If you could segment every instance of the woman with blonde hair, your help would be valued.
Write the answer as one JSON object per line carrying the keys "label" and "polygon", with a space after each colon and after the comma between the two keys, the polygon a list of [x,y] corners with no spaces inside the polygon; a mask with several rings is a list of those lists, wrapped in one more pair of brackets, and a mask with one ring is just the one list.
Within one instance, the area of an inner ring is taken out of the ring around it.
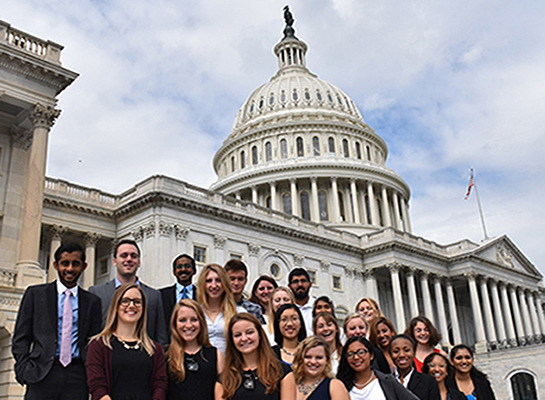
{"label": "woman with blonde hair", "polygon": [[140,286],[136,284],[125,284],[116,289],[110,306],[104,330],[92,339],[88,348],[86,363],[86,368],[89,390],[93,400],[120,400],[124,399],[147,400],[164,400],[167,389],[167,378],[164,353],[160,345],[149,338],[146,331],[146,299]]}
{"label": "woman with blonde hair", "polygon": [[378,304],[374,299],[370,298],[364,297],[356,304],[355,311],[364,317],[367,321],[370,326],[374,320],[382,316],[382,314],[379,308]]}
{"label": "woman with blonde hair", "polygon": [[331,359],[328,342],[321,338],[316,336],[312,336],[302,341],[296,351],[293,364],[293,371],[297,387],[296,400],[349,400],[349,394],[342,382],[334,378],[331,369]]}
{"label": "woman with blonde hair", "polygon": [[198,296],[198,301],[204,311],[211,345],[217,348],[224,354],[226,347],[226,340],[224,334],[231,318],[239,312],[246,312],[242,307],[237,307],[235,303],[229,278],[223,267],[217,264],[208,264],[202,270],[198,280],[197,292]]}
{"label": "woman with blonde hair", "polygon": [[204,314],[200,306],[193,300],[183,298],[174,308],[170,323],[172,341],[166,353],[168,365],[169,381],[167,396],[167,400],[174,400],[182,398],[186,400],[213,400],[215,383],[218,374],[222,372],[224,359],[222,353],[209,343],[207,326]]}
{"label": "woman with blonde hair", "polygon": [[248,313],[239,313],[231,319],[228,328],[225,367],[215,387],[215,400],[295,400],[295,383],[293,374],[288,366],[280,362],[274,355],[261,325],[255,316]]}
{"label": "woman with blonde hair", "polygon": [[273,290],[270,297],[269,301],[268,312],[268,322],[267,327],[265,330],[270,343],[273,345],[275,343],[274,332],[274,326],[275,314],[279,307],[285,304],[295,304],[295,299],[292,292],[288,287],[280,286]]}

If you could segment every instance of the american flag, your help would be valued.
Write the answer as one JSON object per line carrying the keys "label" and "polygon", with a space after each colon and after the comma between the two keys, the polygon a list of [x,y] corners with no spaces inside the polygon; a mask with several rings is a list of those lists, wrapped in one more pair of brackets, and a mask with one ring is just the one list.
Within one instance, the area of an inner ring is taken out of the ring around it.
{"label": "american flag", "polygon": [[469,197],[471,192],[472,187],[475,185],[474,176],[474,172],[472,168],[470,171],[471,172],[470,179],[467,191],[465,198],[466,201]]}

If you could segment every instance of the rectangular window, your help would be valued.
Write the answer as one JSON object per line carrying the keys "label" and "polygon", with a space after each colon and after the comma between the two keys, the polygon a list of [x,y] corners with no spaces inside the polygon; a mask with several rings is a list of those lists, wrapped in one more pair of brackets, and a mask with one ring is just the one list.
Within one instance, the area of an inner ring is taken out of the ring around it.
{"label": "rectangular window", "polygon": [[206,262],[206,248],[198,246],[194,246],[194,256],[193,256],[196,262],[197,263],[201,264],[205,264]]}
{"label": "rectangular window", "polygon": [[230,259],[237,260],[242,260],[242,256],[241,254],[231,253],[230,255]]}
{"label": "rectangular window", "polygon": [[316,272],[311,270],[307,270],[308,273],[313,286],[319,286],[317,285],[316,276]]}
{"label": "rectangular window", "polygon": [[108,272],[108,259],[106,256],[98,261],[98,274],[101,275],[106,275]]}
{"label": "rectangular window", "polygon": [[342,290],[342,286],[341,277],[339,276],[332,276],[332,281],[333,289],[336,290]]}

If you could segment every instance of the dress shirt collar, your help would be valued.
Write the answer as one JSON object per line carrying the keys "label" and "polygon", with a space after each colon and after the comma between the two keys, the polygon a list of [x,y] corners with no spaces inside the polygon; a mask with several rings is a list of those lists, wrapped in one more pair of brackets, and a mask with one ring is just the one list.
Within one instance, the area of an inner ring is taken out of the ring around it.
{"label": "dress shirt collar", "polygon": [[[118,279],[117,274],[114,279],[115,281],[115,287],[117,288],[122,285],[121,281]],[[136,277],[136,281],[135,283],[139,285],[140,285],[140,282],[138,277]]]}
{"label": "dress shirt collar", "polygon": [[75,286],[71,288],[67,288],[58,278],[56,281],[56,283],[57,293],[60,295],[64,293],[68,289],[72,294],[74,298],[77,298],[78,289],[78,285],[75,285]]}

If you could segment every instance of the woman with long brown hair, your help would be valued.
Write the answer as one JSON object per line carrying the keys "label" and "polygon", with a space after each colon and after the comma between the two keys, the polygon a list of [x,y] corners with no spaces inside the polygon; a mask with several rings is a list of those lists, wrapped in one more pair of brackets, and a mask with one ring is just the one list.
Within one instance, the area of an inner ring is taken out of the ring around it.
{"label": "woman with long brown hair", "polygon": [[252,315],[248,313],[239,313],[231,319],[228,328],[225,367],[215,388],[215,400],[295,400],[295,381],[290,368],[278,360],[274,355],[259,321]]}
{"label": "woman with long brown hair", "polygon": [[214,400],[214,388],[217,376],[223,369],[224,358],[221,352],[210,344],[208,338],[208,332],[204,314],[200,306],[193,300],[183,298],[174,308],[170,323],[172,341],[166,353],[168,365],[169,381],[167,396],[167,400],[176,400],[182,398],[186,400]]}
{"label": "woman with long brown hair", "polygon": [[267,323],[269,323],[268,317],[269,313],[269,301],[273,291],[278,287],[277,282],[271,277],[266,275],[262,275],[255,281],[252,287],[251,296],[249,301],[257,304],[261,306],[263,315]]}
{"label": "woman with long brown hair", "polygon": [[389,319],[383,316],[375,320],[370,326],[369,339],[373,346],[381,350],[383,353],[392,371],[395,370],[395,365],[390,355],[389,349],[391,338],[397,335],[395,328],[392,323]]}
{"label": "woman with long brown hair", "polygon": [[199,277],[197,290],[198,300],[204,311],[211,345],[217,348],[225,355],[226,339],[224,334],[231,318],[238,312],[245,312],[244,308],[236,306],[233,295],[229,278],[223,267],[217,264],[208,264],[203,269]]}
{"label": "woman with long brown hair", "polygon": [[125,399],[144,400],[164,400],[167,388],[167,378],[164,353],[160,345],[150,339],[146,331],[146,299],[142,290],[138,284],[125,284],[116,289],[110,306],[104,330],[92,339],[88,348],[86,363],[88,386],[93,400],[121,400]]}
{"label": "woman with long brown hair", "polygon": [[417,316],[412,319],[404,333],[411,337],[416,342],[416,349],[414,361],[416,370],[422,373],[423,362],[426,357],[434,352],[441,353],[441,350],[434,348],[441,341],[442,337],[431,321],[426,316]]}

